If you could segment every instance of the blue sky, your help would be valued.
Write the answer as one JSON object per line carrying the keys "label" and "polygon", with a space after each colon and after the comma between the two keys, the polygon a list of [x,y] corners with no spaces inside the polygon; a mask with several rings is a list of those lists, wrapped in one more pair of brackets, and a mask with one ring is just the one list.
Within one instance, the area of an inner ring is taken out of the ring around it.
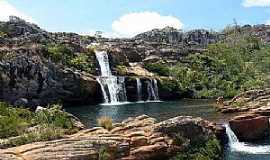
{"label": "blue sky", "polygon": [[270,22],[270,0],[0,0],[0,20],[3,20],[9,14],[14,14],[36,23],[46,30],[53,31],[61,31],[74,32],[86,34],[92,34],[97,30],[103,31],[106,35],[128,37],[132,36],[140,32],[154,28],[161,28],[168,25],[186,30],[190,30],[196,28],[203,28],[219,30],[232,23],[234,18],[241,24],[260,24]]}

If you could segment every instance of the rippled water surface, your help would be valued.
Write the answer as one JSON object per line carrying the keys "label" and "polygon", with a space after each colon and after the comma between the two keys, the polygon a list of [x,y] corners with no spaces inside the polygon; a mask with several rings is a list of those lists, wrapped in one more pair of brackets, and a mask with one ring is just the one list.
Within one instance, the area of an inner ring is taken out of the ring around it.
{"label": "rippled water surface", "polygon": [[216,112],[213,106],[214,100],[180,100],[182,101],[162,102],[151,102],[129,103],[125,103],[121,105],[102,105],[86,106],[74,107],[66,108],[66,110],[81,119],[81,121],[89,127],[96,126],[96,118],[103,116],[108,116],[112,118],[114,122],[119,122],[130,117],[138,116],[144,114],[146,114],[159,120],[163,120],[177,116],[182,115],[201,117],[209,120],[218,121],[223,121],[223,119],[227,117],[221,114]]}

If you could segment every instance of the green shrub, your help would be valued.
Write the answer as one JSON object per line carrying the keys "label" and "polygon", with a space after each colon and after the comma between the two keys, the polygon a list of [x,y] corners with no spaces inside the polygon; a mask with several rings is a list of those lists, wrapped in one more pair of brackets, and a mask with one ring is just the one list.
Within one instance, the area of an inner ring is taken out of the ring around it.
{"label": "green shrub", "polygon": [[17,108],[13,108],[9,105],[5,103],[1,102],[0,103],[0,138],[5,138],[13,136],[16,136],[24,132],[24,130],[28,127],[32,125],[31,122],[31,118],[33,115],[29,110],[25,109]]}
{"label": "green shrub", "polygon": [[169,66],[166,65],[168,64],[154,63],[147,63],[143,65],[145,66],[144,67],[148,70],[152,72],[156,73],[161,76],[170,76],[170,70]]}
{"label": "green shrub", "polygon": [[221,146],[219,142],[216,138],[212,138],[205,143],[201,143],[194,145],[191,146],[185,151],[172,158],[171,160],[220,160],[222,156],[222,150]]}
{"label": "green shrub", "polygon": [[29,143],[41,141],[44,141],[56,139],[63,137],[64,133],[65,134],[63,130],[58,128],[56,128],[49,126],[42,126],[41,128],[33,132],[27,133],[25,133],[17,137],[9,139],[2,144],[3,146],[8,147],[12,147],[22,145]]}
{"label": "green shrub", "polygon": [[179,87],[181,86],[179,84],[178,86],[178,81],[175,79],[169,79],[165,78],[167,79],[162,79],[160,82],[160,90],[165,91],[163,92],[168,92],[168,93],[172,92],[176,94],[180,94],[179,95],[182,93],[183,89]]}
{"label": "green shrub", "polygon": [[116,68],[117,74],[120,75],[127,75],[127,71],[128,73],[127,68],[128,67],[121,65],[117,65]]}
{"label": "green shrub", "polygon": [[[58,105],[54,105],[48,106],[48,109],[41,110],[36,113],[30,111],[30,110],[22,108],[15,108],[12,106],[2,102],[0,102],[0,138],[5,140],[3,145],[9,146],[15,146],[32,142],[55,139],[61,137],[65,134],[68,134],[76,132],[76,128],[73,126],[73,122],[71,118],[67,113],[60,110],[62,108]],[[32,126],[33,131],[28,130]]]}
{"label": "green shrub", "polygon": [[90,60],[90,58],[88,54],[86,53],[78,53],[78,55],[70,60],[69,64],[70,66],[82,71],[85,71],[90,73],[92,72],[94,68],[93,64]]}
{"label": "green shrub", "polygon": [[46,53],[48,54],[44,56],[48,56],[46,57],[51,58],[53,62],[62,62],[63,64],[67,64],[73,56],[71,50],[66,46],[62,44],[49,44],[47,47],[48,52]]}
{"label": "green shrub", "polygon": [[108,153],[108,149],[107,148],[103,146],[103,148],[102,146],[99,150],[99,160],[109,160],[110,158],[110,154]]}
{"label": "green shrub", "polygon": [[56,128],[71,129],[73,128],[73,124],[71,119],[66,112],[61,111],[59,105],[52,105],[50,109],[42,110],[36,113],[34,120],[36,124],[45,124],[49,126],[52,126]]}

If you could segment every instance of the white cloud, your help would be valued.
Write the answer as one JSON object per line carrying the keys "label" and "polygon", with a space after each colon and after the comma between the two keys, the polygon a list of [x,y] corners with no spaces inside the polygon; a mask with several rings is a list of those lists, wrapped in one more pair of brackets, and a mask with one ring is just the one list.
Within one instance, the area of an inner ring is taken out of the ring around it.
{"label": "white cloud", "polygon": [[173,27],[177,29],[181,29],[183,27],[183,23],[177,18],[172,16],[163,16],[156,12],[152,12],[147,11],[143,12],[133,13],[127,14],[114,21],[112,25],[112,29],[115,34],[124,37],[129,37],[134,36],[137,34],[147,31],[157,28],[159,29],[163,28],[167,26]]}
{"label": "white cloud", "polygon": [[244,0],[242,4],[244,7],[270,7],[270,0]]}
{"label": "white cloud", "polygon": [[263,24],[270,25],[270,19],[268,20]]}
{"label": "white cloud", "polygon": [[11,16],[11,15],[19,17],[29,22],[34,22],[34,20],[30,17],[19,11],[13,6],[5,0],[0,0],[0,21],[7,21],[9,20],[9,16]]}

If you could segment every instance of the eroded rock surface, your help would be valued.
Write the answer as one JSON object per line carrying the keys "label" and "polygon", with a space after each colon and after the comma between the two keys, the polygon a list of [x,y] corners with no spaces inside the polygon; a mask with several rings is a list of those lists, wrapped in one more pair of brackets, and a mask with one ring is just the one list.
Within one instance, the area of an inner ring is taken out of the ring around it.
{"label": "eroded rock surface", "polygon": [[232,100],[226,102],[225,101],[223,106],[219,105],[221,107],[217,108],[223,113],[245,112],[253,112],[264,115],[264,112],[268,112],[270,105],[270,90],[269,88],[265,88],[267,89],[253,90],[247,91],[240,94],[234,97]]}
{"label": "eroded rock surface", "polygon": [[156,124],[154,119],[145,115],[134,118],[130,118],[122,122],[123,123],[114,124],[114,128],[110,131],[100,127],[96,127],[91,129],[83,130],[75,134],[63,139],[51,141],[34,143],[12,148],[0,150],[0,159],[7,160],[16,160],[29,159],[36,160],[41,159],[45,160],[70,159],[82,160],[87,159],[93,159],[93,160],[101,158],[105,156],[109,159],[138,160],[163,159],[174,155],[178,152],[182,151],[187,147],[198,142],[202,143],[206,142],[209,138],[214,137],[215,128],[213,124],[200,118],[196,118],[185,116],[176,117]]}

